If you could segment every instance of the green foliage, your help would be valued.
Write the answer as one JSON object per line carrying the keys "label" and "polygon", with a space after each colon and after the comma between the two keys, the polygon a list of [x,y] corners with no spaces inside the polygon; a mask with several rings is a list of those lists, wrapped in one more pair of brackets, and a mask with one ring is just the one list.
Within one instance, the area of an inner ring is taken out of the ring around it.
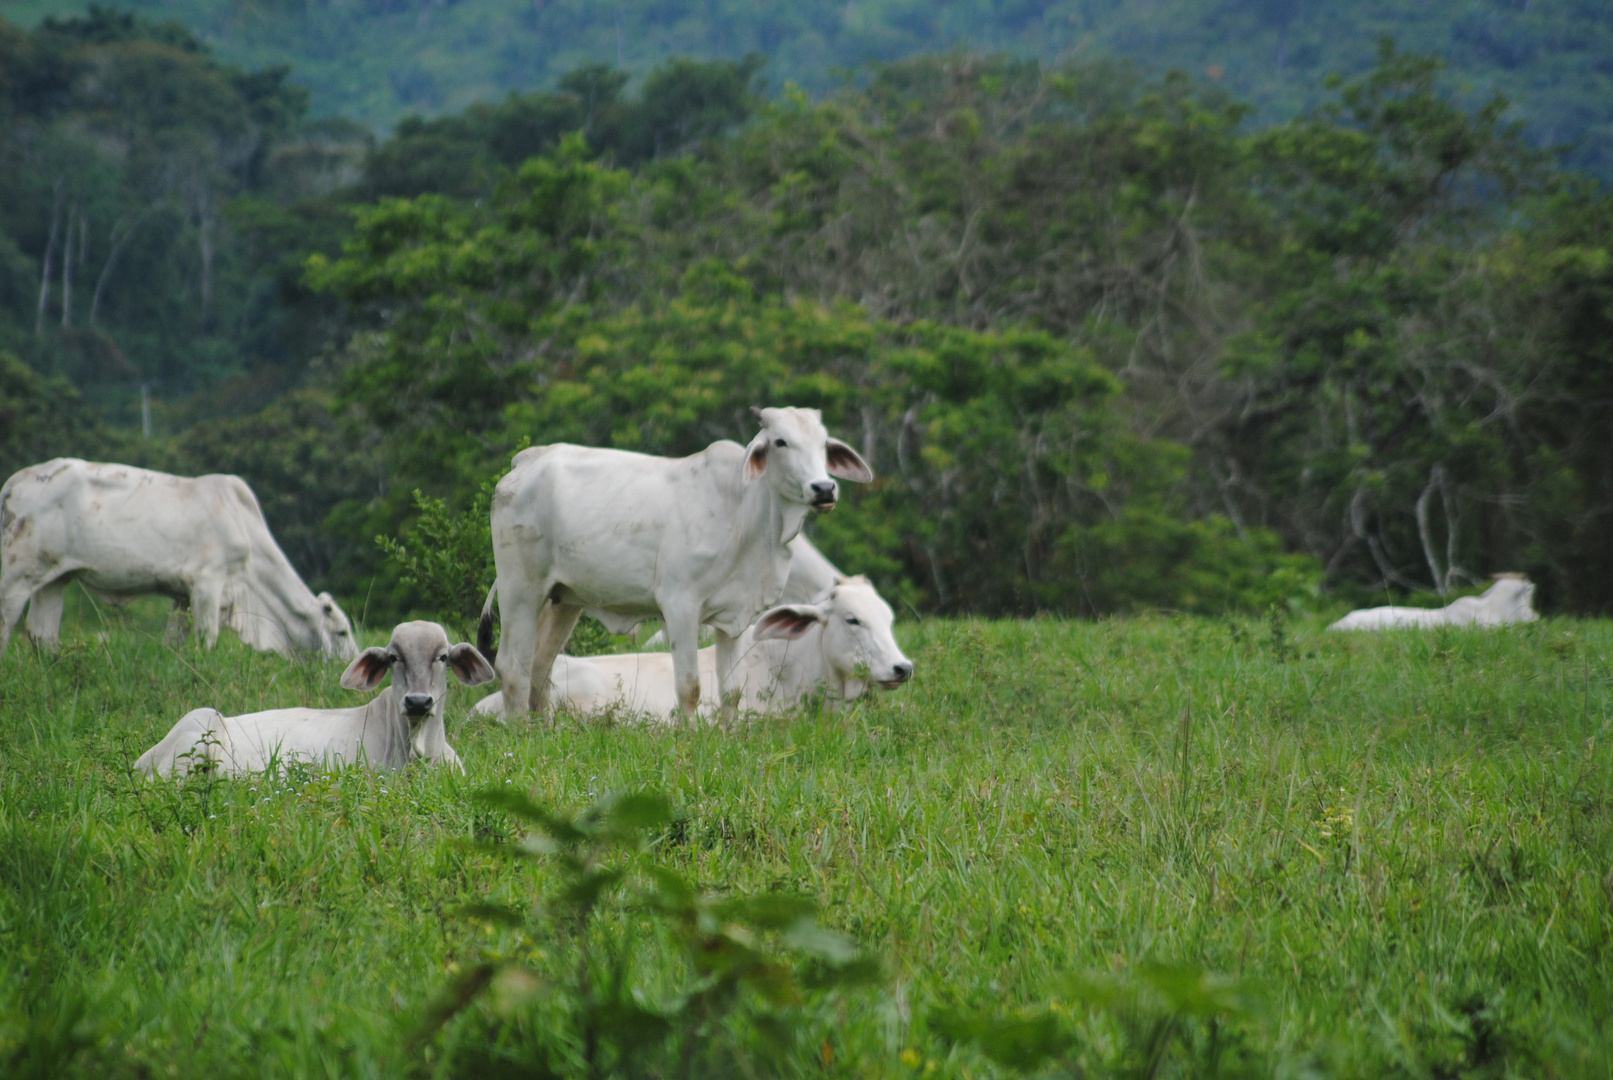
{"label": "green foliage", "polygon": [[463,639],[474,637],[474,626],[495,575],[489,517],[492,482],[483,484],[464,513],[451,514],[445,500],[426,498],[417,489],[413,494],[418,515],[404,541],[383,535],[375,538],[376,544],[398,568],[400,583],[412,589],[411,602],[417,609],[429,612]]}
{"label": "green foliage", "polygon": [[21,468],[53,457],[82,452],[97,443],[100,432],[72,385],[63,379],[48,379],[38,374],[12,354],[0,351],[0,475],[8,476]]}
{"label": "green foliage", "polygon": [[[291,195],[325,195],[350,169],[364,142],[330,124],[303,127],[309,92],[289,81],[285,65],[249,72],[219,62],[182,26],[93,6],[87,15],[47,20],[30,32],[0,23],[0,190],[0,344],[43,373],[68,377],[104,418],[137,426],[142,388],[169,402],[251,379],[282,392],[315,351],[302,336],[323,323],[318,301],[293,312],[310,294],[277,294],[278,266],[288,254],[334,246],[316,211],[290,212]],[[214,415],[231,408],[209,400]],[[310,137],[323,148],[311,154]]]}
{"label": "green foliage", "polygon": [[[1142,6],[1095,0],[983,3],[966,0],[868,0],[851,11],[825,0],[779,5],[664,0],[656,5],[605,7],[579,0],[480,0],[472,5],[399,0],[305,3],[228,0],[130,0],[130,5],[182,20],[232,62],[252,66],[290,60],[315,97],[319,113],[351,115],[382,131],[409,115],[457,112],[516,91],[562,85],[582,59],[608,59],[638,77],[680,55],[713,58],[765,54],[774,85],[800,84],[819,94],[835,89],[849,70],[959,46],[1050,60],[1075,54],[1122,57],[1163,71],[1175,68],[1207,76],[1256,106],[1267,123],[1289,119],[1324,99],[1320,80],[1330,72],[1358,73],[1372,66],[1375,40],[1390,35],[1413,49],[1450,58],[1449,86],[1464,95],[1484,96],[1498,89],[1515,101],[1539,143],[1577,143],[1579,161],[1605,176],[1611,161],[1607,135],[1613,80],[1604,61],[1613,49],[1613,30],[1597,2],[1431,0],[1414,5],[1355,2],[1315,5],[1291,0],[1162,0]],[[12,18],[26,23],[42,15],[79,13],[83,0],[11,0]]]}
{"label": "green foliage", "polygon": [[1203,613],[1264,611],[1274,604],[1314,604],[1321,582],[1321,565],[1309,556],[1283,553],[1277,535],[1259,528],[1240,538],[1230,520],[1218,515],[1190,522],[1152,509],[1127,507],[1118,517],[1066,533],[1060,547],[1060,580],[1072,582],[1091,610],[1108,611],[1151,607]]}
{"label": "green foliage", "polygon": [[[479,800],[524,822],[531,829],[519,844],[499,843],[488,850],[498,857],[554,866],[557,880],[538,917],[505,904],[477,903],[461,909],[471,919],[502,927],[519,944],[516,957],[496,956],[468,968],[429,1005],[417,1042],[428,1039],[480,996],[490,1005],[480,1024],[452,1036],[445,1064],[448,1075],[482,1076],[491,1068],[521,1068],[545,1076],[632,1076],[793,1075],[815,1059],[825,1033],[823,1008],[878,971],[846,935],[819,926],[812,901],[776,893],[753,896],[703,895],[674,870],[651,859],[653,841],[674,823],[668,799],[648,792],[607,795],[577,815],[553,811],[504,788],[482,791]],[[647,941],[673,942],[672,971],[646,971],[642,959]]]}
{"label": "green foliage", "polygon": [[[1143,1080],[1172,1074],[1200,1077],[1268,1076],[1274,1064],[1249,1053],[1249,1022],[1259,1016],[1259,999],[1238,981],[1191,965],[1168,965],[1150,962],[1122,975],[1096,972],[1061,978],[1054,999],[1045,1007],[1010,1014],[939,1012],[930,1020],[939,1032],[954,1042],[972,1044],[990,1060],[1019,1073],[1041,1073],[1053,1064],[1065,1076],[1099,1075]],[[1101,1019],[1100,1031],[1084,1036],[1078,1028],[1081,1012]]]}

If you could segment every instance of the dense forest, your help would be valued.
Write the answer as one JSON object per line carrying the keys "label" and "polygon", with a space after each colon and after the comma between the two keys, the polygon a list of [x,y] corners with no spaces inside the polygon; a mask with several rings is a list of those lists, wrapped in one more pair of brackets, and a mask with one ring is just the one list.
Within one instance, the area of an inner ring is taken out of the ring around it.
{"label": "dense forest", "polygon": [[553,86],[402,124],[386,140],[314,111],[292,72],[227,65],[179,24],[99,11],[26,29],[0,27],[0,243],[0,471],[63,452],[247,477],[298,568],[373,619],[410,607],[413,595],[377,542],[466,510],[522,443],[571,440],[682,454],[720,437],[748,438],[750,404],[812,404],[881,474],[816,529],[829,554],[919,610],[1095,614],[1148,607],[1211,611],[1394,593],[1441,597],[1503,570],[1529,571],[1556,610],[1613,608],[1613,257],[1613,199],[1512,122],[1504,101],[1450,94],[1436,59],[1381,43],[1370,70],[1324,88],[1293,120],[1263,125],[1221,79],[1143,72],[1121,61],[946,53],[881,64],[823,97],[764,94],[758,59],[663,61],[636,79],[614,65],[578,63]]}
{"label": "dense forest", "polygon": [[[1497,90],[1512,99],[1536,146],[1576,143],[1575,163],[1607,177],[1613,170],[1613,26],[1604,0],[1426,0],[1413,4],[1382,0],[996,0],[801,0],[788,4],[759,4],[749,0],[666,0],[602,3],[587,0],[122,0],[122,6],[153,17],[178,19],[229,62],[255,69],[288,63],[312,93],[315,114],[353,118],[381,130],[407,115],[451,112],[516,91],[554,88],[561,77],[588,62],[605,62],[639,77],[673,57],[738,60],[750,54],[767,56],[767,76],[775,90],[793,82],[820,96],[862,65],[957,49],[1018,54],[1053,64],[1115,56],[1139,62],[1155,75],[1177,68],[1218,80],[1264,123],[1290,119],[1326,100],[1325,75],[1359,76],[1374,64],[1376,39],[1391,36],[1406,50],[1439,54],[1449,65],[1441,85],[1473,105]],[[83,0],[9,0],[7,17],[28,26],[43,17],[83,14]]]}

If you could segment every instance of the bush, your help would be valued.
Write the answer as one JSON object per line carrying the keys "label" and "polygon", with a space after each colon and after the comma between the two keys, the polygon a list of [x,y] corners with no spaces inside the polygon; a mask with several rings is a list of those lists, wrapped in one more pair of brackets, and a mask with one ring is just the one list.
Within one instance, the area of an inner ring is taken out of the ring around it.
{"label": "bush", "polygon": [[[813,1061],[822,1045],[816,1009],[842,991],[868,981],[878,970],[847,937],[818,925],[811,901],[789,896],[722,897],[699,894],[682,876],[650,859],[656,837],[673,823],[667,799],[647,792],[608,795],[577,815],[550,810],[508,790],[492,789],[479,795],[480,802],[514,816],[531,828],[520,844],[498,843],[482,848],[503,858],[533,861],[556,872],[556,886],[542,904],[531,910],[490,903],[468,906],[462,914],[512,931],[513,955],[495,954],[468,968],[433,1002],[414,1041],[420,1048],[474,1001],[485,1005],[474,1022],[448,1039],[446,1075],[479,1077],[495,1072],[554,1077],[790,1075]],[[668,958],[663,970],[649,970],[660,957]]]}

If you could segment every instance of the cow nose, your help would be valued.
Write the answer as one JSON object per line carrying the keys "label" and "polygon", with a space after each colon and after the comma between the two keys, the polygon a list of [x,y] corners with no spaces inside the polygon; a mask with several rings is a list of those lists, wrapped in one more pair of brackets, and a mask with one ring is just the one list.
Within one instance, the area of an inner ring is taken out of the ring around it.
{"label": "cow nose", "polygon": [[894,674],[897,682],[905,682],[911,678],[915,667],[911,661],[904,661],[893,665]]}
{"label": "cow nose", "polygon": [[426,694],[408,694],[403,698],[404,710],[408,715],[416,717],[423,716],[431,710],[433,703],[433,696]]}
{"label": "cow nose", "polygon": [[815,481],[810,484],[814,502],[819,503],[832,502],[835,498],[835,484],[831,481]]}

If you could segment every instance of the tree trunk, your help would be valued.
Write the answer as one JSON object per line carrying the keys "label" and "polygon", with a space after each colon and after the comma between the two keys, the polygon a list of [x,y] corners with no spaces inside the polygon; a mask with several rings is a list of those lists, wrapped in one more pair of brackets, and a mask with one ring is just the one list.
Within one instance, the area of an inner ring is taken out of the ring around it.
{"label": "tree trunk", "polygon": [[70,326],[72,298],[71,294],[72,280],[74,228],[78,218],[78,207],[75,202],[70,208],[67,222],[62,273],[62,313],[61,324],[64,328]]}
{"label": "tree trunk", "polygon": [[201,287],[201,304],[204,319],[210,306],[211,290],[211,274],[214,252],[212,240],[212,220],[210,202],[205,195],[200,206],[198,236],[202,266]]}
{"label": "tree trunk", "polygon": [[122,250],[150,209],[148,206],[136,214],[122,235],[118,237],[118,229],[123,223],[122,219],[114,225],[111,235],[112,245],[96,285],[89,317],[89,325],[96,325],[99,307],[112,270]]}
{"label": "tree trunk", "polygon": [[35,331],[36,335],[42,333],[45,314],[47,308],[51,274],[53,269],[53,261],[59,226],[59,205],[62,182],[58,181],[53,188],[53,206],[50,232],[46,251],[44,255],[40,291],[37,309]]}

